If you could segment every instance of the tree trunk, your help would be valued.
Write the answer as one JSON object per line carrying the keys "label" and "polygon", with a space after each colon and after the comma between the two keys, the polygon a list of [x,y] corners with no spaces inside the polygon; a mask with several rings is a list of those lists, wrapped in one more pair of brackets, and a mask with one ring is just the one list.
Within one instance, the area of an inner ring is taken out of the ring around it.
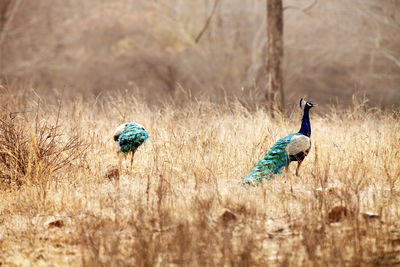
{"label": "tree trunk", "polygon": [[271,107],[277,107],[281,111],[283,111],[284,105],[283,77],[282,74],[283,46],[283,13],[282,0],[267,0],[267,42],[266,65],[266,82],[266,100]]}

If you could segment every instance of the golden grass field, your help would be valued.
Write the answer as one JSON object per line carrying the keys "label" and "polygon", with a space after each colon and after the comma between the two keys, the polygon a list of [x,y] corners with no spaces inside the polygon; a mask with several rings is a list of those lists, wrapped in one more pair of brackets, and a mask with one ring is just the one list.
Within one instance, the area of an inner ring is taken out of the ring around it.
{"label": "golden grass field", "polygon": [[[105,95],[96,98],[77,97],[61,101],[28,91],[1,90],[1,119],[4,124],[15,128],[1,128],[0,154],[9,155],[7,169],[4,160],[0,162],[2,185],[0,204],[0,266],[290,266],[382,266],[400,264],[400,112],[367,108],[364,103],[355,101],[352,107],[344,109],[337,107],[317,107],[311,110],[312,150],[303,163],[298,177],[294,174],[296,163],[292,163],[289,172],[259,186],[242,186],[238,184],[276,140],[300,128],[301,110],[297,109],[285,116],[276,115],[273,119],[262,109],[249,111],[237,102],[217,105],[206,101],[190,101],[181,107],[166,103],[163,107],[150,107],[126,93]],[[135,156],[133,169],[129,169],[129,161],[118,155],[112,136],[115,128],[125,121],[135,121],[145,126],[150,136],[148,141],[139,148]],[[14,129],[26,143],[11,142],[16,151],[6,150],[4,134]],[[111,179],[104,177],[108,165],[120,166],[120,179]],[[20,173],[16,165],[24,163],[25,171]],[[37,153],[47,146],[51,146],[50,152]],[[40,140],[40,129],[49,135]],[[71,154],[71,162],[61,160]],[[54,170],[58,161],[62,168]],[[64,145],[70,140],[70,147]]]}

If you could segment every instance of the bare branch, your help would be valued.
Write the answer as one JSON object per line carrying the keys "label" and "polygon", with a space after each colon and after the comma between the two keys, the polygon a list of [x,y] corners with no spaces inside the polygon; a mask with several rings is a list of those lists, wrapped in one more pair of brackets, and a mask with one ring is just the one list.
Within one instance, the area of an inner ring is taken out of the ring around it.
{"label": "bare branch", "polygon": [[205,24],[202,29],[199,33],[195,39],[195,43],[198,43],[204,33],[208,27],[211,21],[212,17],[213,17],[218,6],[220,2],[220,0],[215,0],[213,8],[211,13],[207,19]]}
{"label": "bare branch", "polygon": [[6,15],[8,10],[11,3],[11,0],[2,0],[4,1],[0,2],[0,32],[2,32],[4,25],[6,21]]}
{"label": "bare branch", "polygon": [[21,2],[21,0],[17,0],[14,5],[11,11],[10,15],[5,22],[5,23],[2,28],[2,30],[0,33],[0,47],[1,47],[7,33],[9,25],[10,25],[15,15],[16,14]]}
{"label": "bare branch", "polygon": [[298,10],[304,13],[308,14],[308,13],[318,2],[318,0],[314,0],[313,3],[312,3],[308,6],[304,8],[300,8],[296,6],[287,6],[283,8],[284,11],[288,9],[293,9]]}
{"label": "bare branch", "polygon": [[314,0],[314,2],[307,7],[302,9],[302,11],[306,13],[312,9],[318,2],[318,0]]}
{"label": "bare branch", "polygon": [[388,59],[390,59],[394,64],[400,68],[400,59],[397,58],[388,51],[386,50],[381,50],[380,52]]}

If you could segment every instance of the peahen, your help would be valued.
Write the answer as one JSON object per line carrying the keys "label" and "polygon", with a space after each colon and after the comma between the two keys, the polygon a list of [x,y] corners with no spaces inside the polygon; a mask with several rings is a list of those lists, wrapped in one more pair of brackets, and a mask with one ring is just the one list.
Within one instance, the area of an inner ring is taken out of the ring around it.
{"label": "peahen", "polygon": [[139,146],[145,142],[149,137],[148,133],[142,125],[133,122],[129,122],[121,125],[117,127],[114,133],[114,141],[118,142],[119,148],[118,153],[122,153],[125,155],[131,154],[131,167],[132,169],[133,159],[134,155]]}
{"label": "peahen", "polygon": [[[287,136],[282,138],[275,143],[263,159],[261,159],[246,177],[242,180],[242,184],[255,184],[262,181],[264,179],[272,178],[274,175],[282,173],[282,167],[289,167],[290,162],[297,161],[298,165],[296,169],[296,175],[299,176],[299,169],[302,162],[309,152],[311,148],[311,142],[310,138],[311,134],[311,127],[309,117],[309,110],[317,104],[307,101],[305,102],[304,109],[304,113],[302,119],[302,123],[299,132],[290,134]],[[303,98],[302,100],[301,98],[299,106],[302,107]]]}

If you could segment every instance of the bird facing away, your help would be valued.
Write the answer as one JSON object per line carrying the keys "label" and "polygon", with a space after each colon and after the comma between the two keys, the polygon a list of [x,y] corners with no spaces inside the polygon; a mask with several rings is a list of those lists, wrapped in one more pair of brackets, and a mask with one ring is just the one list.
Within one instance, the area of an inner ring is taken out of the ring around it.
{"label": "bird facing away", "polygon": [[134,155],[139,146],[143,144],[148,138],[148,133],[142,125],[133,122],[129,122],[121,125],[117,127],[114,133],[114,142],[118,142],[119,148],[118,153],[123,153],[126,157],[126,155],[131,154],[131,167],[132,169],[133,159]]}
{"label": "bird facing away", "polygon": [[[311,127],[309,117],[309,110],[317,104],[307,101],[305,102],[301,127],[299,132],[290,134],[287,136],[280,139],[276,142],[265,156],[265,157],[260,160],[247,176],[242,180],[242,184],[255,184],[260,182],[264,179],[273,178],[274,175],[282,173],[282,167],[286,167],[287,170],[291,161],[297,161],[298,165],[296,169],[296,175],[299,176],[299,169],[302,162],[309,152],[311,148],[311,142],[310,138],[311,134]],[[302,107],[303,98],[302,100],[301,98],[299,106]]]}

